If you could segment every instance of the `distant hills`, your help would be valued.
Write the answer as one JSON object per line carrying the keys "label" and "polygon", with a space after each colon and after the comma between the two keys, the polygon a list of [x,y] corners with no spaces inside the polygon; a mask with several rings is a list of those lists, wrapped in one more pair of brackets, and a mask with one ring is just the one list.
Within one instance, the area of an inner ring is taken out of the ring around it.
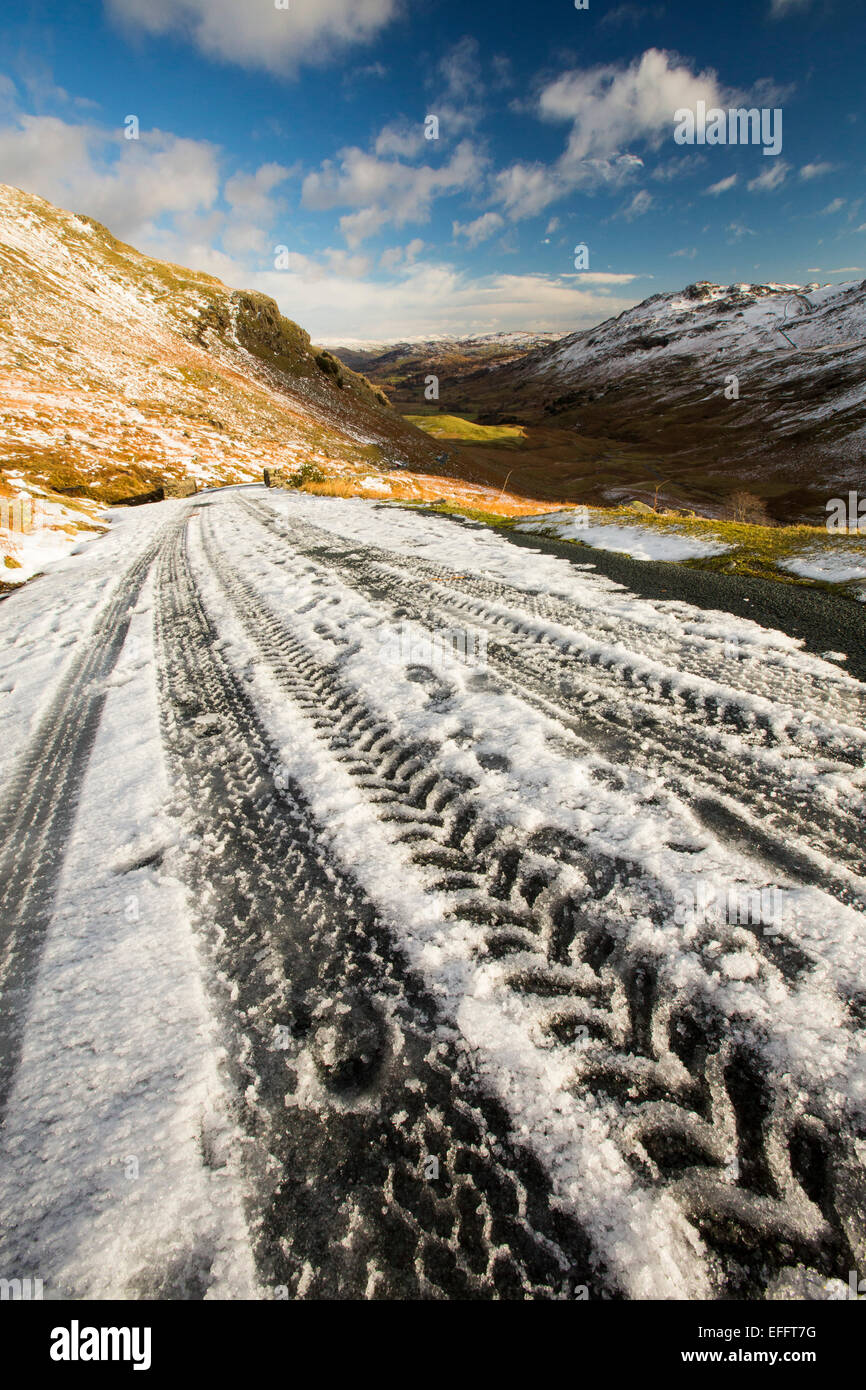
{"label": "distant hills", "polygon": [[779,520],[821,520],[827,498],[866,483],[866,281],[834,285],[716,284],[701,281],[674,293],[658,294],[598,326],[543,343],[502,341],[507,335],[430,344],[379,346],[363,369],[403,407],[407,398],[424,408],[420,384],[429,370],[440,375],[438,409],[491,425],[521,423],[528,427],[519,457],[509,457],[513,487],[541,497],[602,502],[638,497],[719,514],[731,494],[745,489],[761,499],[769,515]]}
{"label": "distant hills", "polygon": [[391,343],[366,342],[332,346],[331,351],[347,366],[366,375],[371,381],[385,388],[394,404],[416,406],[424,403],[425,378],[431,373],[447,379],[461,379],[489,369],[518,361],[528,353],[551,346],[561,340],[566,334],[551,332],[502,332],[476,336],[454,337],[444,336]]}

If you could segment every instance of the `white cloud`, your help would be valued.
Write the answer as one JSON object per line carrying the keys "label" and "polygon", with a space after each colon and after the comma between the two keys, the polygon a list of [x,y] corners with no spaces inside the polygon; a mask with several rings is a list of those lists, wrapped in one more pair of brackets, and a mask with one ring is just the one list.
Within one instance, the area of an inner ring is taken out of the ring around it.
{"label": "white cloud", "polygon": [[816,162],[808,163],[801,168],[799,175],[801,179],[808,181],[834,171],[837,166],[829,162]]}
{"label": "white cloud", "polygon": [[230,210],[222,229],[222,243],[225,249],[232,254],[258,253],[265,254],[272,244],[267,232],[277,219],[281,203],[272,196],[275,189],[288,180],[297,170],[273,162],[262,165],[253,174],[237,173],[226,181],[223,193]]}
{"label": "white cloud", "polygon": [[[713,70],[695,73],[671,52],[652,48],[626,66],[610,64],[564,73],[542,89],[536,106],[542,119],[572,123],[564,153],[552,164],[518,162],[499,172],[494,181],[495,195],[511,219],[532,216],[571,192],[623,186],[643,164],[643,160],[626,147],[637,142],[652,150],[673,137],[675,112],[703,100],[710,106],[724,106],[741,99],[743,94],[722,85]],[[692,169],[705,157],[696,152],[688,159],[681,158],[659,168],[657,177],[663,181]],[[758,84],[764,96],[771,92],[771,83]]]}
{"label": "white cloud", "polygon": [[771,9],[771,14],[775,17],[783,17],[797,10],[806,8],[811,2],[811,0],[772,0]]}
{"label": "white cloud", "polygon": [[492,211],[481,215],[470,223],[462,224],[458,221],[454,221],[452,225],[452,232],[455,237],[462,236],[466,237],[469,245],[473,247],[488,239],[504,225],[504,219],[500,214]]}
{"label": "white cloud", "polygon": [[552,165],[516,163],[498,172],[493,181],[494,195],[513,220],[532,216],[542,211],[551,203],[577,190],[593,191],[600,188],[618,189],[628,182],[644,164],[638,156],[624,154],[608,159],[589,159],[574,163],[562,159]]}
{"label": "white cloud", "polygon": [[388,248],[382,252],[379,263],[380,267],[387,271],[393,271],[402,264],[407,266],[413,264],[426,244],[421,238],[413,238],[404,246],[396,246]]}
{"label": "white cloud", "polygon": [[358,210],[341,218],[340,226],[348,244],[355,246],[387,225],[401,226],[409,222],[426,222],[433,202],[438,197],[477,185],[483,170],[483,159],[465,140],[457,148],[448,162],[435,168],[428,165],[414,166],[394,160],[383,160],[356,147],[341,150],[338,167],[328,160],[303,181],[302,205],[313,210],[326,210],[339,207],[353,207]]}
{"label": "white cloud", "polygon": [[626,219],[630,221],[637,217],[645,214],[649,209],[653,202],[652,195],[646,190],[640,190],[634,196],[629,204],[622,210],[622,214]]}
{"label": "white cloud", "polygon": [[251,217],[260,217],[269,213],[271,209],[270,193],[289,177],[292,171],[285,166],[272,162],[261,166],[253,174],[239,173],[232,176],[226,181],[224,192],[226,200],[232,208]]}
{"label": "white cloud", "polygon": [[555,168],[538,163],[534,164],[517,163],[497,173],[494,182],[496,199],[503,204],[511,217],[516,218],[535,215],[568,191],[567,186]]}
{"label": "white cloud", "polygon": [[636,299],[607,292],[607,284],[587,287],[586,276],[502,275],[471,277],[446,264],[413,266],[392,283],[320,281],[310,288],[297,277],[280,284],[280,275],[265,276],[257,287],[277,297],[284,312],[302,322],[317,339],[368,338],[392,339],[409,335],[502,331],[531,328],[572,329],[590,326],[629,307]]}
{"label": "white cloud", "polygon": [[837,213],[845,206],[846,200],[841,197],[837,197],[829,203],[826,207],[822,209],[819,215],[831,215]]}
{"label": "white cloud", "polygon": [[485,90],[478,54],[480,49],[476,39],[466,36],[450,49],[439,63],[428,85],[432,94],[428,112],[439,117],[441,138],[448,139],[464,133],[475,126],[483,114],[481,99]]}
{"label": "white cloud", "polygon": [[184,139],[160,130],[142,130],[139,141],[125,140],[121,130],[105,130],[88,123],[72,124],[55,117],[19,114],[12,124],[0,129],[0,166],[5,181],[69,209],[84,212],[107,224],[116,235],[130,240],[163,216],[198,212],[212,208],[219,194],[218,151],[207,142]]}
{"label": "white cloud", "polygon": [[109,10],[122,24],[155,35],[178,32],[192,41],[208,57],[250,68],[262,68],[280,76],[290,75],[303,63],[327,62],[349,44],[368,42],[396,13],[399,0],[291,0],[287,9],[277,9],[272,0],[187,0],[105,0]]}
{"label": "white cloud", "polygon": [[383,127],[376,139],[374,149],[377,156],[383,157],[391,156],[412,158],[418,154],[425,145],[424,128],[420,122],[412,123],[405,121],[399,121]]}
{"label": "white cloud", "polygon": [[524,274],[472,276],[447,263],[413,262],[405,255],[394,275],[383,278],[356,278],[351,260],[340,265],[340,252],[326,251],[318,258],[290,252],[288,270],[252,270],[248,264],[231,258],[204,241],[197,244],[164,238],[157,254],[220,278],[228,285],[256,289],[276,299],[283,313],[310,331],[313,341],[338,343],[364,339],[386,340],[439,333],[456,335],[495,331],[557,329],[568,330],[589,327],[632,306],[640,298],[625,291],[635,275],[589,272],[558,275]]}
{"label": "white cloud", "polygon": [[708,187],[704,190],[706,195],[717,196],[728,191],[736,185],[738,181],[738,175],[735,173],[727,177]]}
{"label": "white cloud", "polygon": [[360,279],[367,275],[371,269],[372,263],[368,257],[361,255],[354,255],[344,249],[328,249],[323,254],[329,268],[336,276],[344,276],[354,279]]}
{"label": "white cloud", "polygon": [[697,75],[666,51],[651,48],[625,68],[609,65],[566,73],[544,88],[539,99],[539,112],[546,119],[572,121],[566,156],[571,161],[611,156],[637,140],[655,148],[673,132],[675,110],[694,106],[699,98],[711,106],[723,105],[727,94],[711,69]]}
{"label": "white cloud", "polygon": [[477,94],[482,79],[478,59],[479,44],[475,39],[467,36],[460,40],[445,56],[438,65],[438,70],[446,85],[446,96],[448,100],[465,101]]}
{"label": "white cloud", "polygon": [[783,160],[776,158],[773,163],[760,174],[748,182],[747,187],[750,192],[770,192],[780,187],[786,178],[789,167]]}
{"label": "white cloud", "polygon": [[142,130],[139,141],[125,141],[122,129],[103,129],[89,122],[74,124],[48,116],[12,115],[0,128],[0,165],[7,180],[70,209],[89,213],[144,251],[217,276],[229,285],[257,288],[276,297],[284,311],[319,338],[388,337],[435,332],[460,333],[539,327],[574,329],[617,314],[635,301],[627,296],[628,274],[510,275],[469,276],[449,265],[417,260],[425,245],[419,236],[383,255],[379,266],[392,273],[373,275],[370,258],[352,252],[352,243],[373,226],[423,219],[435,197],[470,187],[474,194],[487,166],[467,142],[440,168],[415,167],[356,151],[343,152],[338,163],[325,165],[303,185],[312,207],[346,206],[350,249],[329,247],[313,257],[290,248],[286,272],[273,269],[273,243],[291,240],[273,230],[283,184],[297,171],[274,162],[234,173],[223,184],[219,149],[207,142],[181,139],[168,132]]}
{"label": "white cloud", "polygon": [[671,253],[672,258],[677,258],[694,259],[697,254],[697,249],[693,247],[694,248],[684,248]]}

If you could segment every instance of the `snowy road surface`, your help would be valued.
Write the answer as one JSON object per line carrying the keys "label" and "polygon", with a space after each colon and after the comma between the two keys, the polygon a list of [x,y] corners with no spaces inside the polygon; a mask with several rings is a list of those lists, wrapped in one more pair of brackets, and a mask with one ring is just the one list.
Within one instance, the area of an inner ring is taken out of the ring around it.
{"label": "snowy road surface", "polygon": [[487,529],[393,507],[246,487],[117,513],[107,534],[0,605],[0,1107],[0,1276],[43,1278],[47,1297],[441,1297],[675,1298],[845,1296],[851,1269],[865,1273],[866,976],[864,802],[866,687],[781,634],[720,612],[640,599],[590,569],[514,545]]}

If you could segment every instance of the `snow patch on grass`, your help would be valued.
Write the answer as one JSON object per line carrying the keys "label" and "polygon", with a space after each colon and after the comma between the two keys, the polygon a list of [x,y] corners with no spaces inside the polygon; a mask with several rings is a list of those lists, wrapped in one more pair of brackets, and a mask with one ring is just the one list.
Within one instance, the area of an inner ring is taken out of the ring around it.
{"label": "snow patch on grass", "polygon": [[559,538],[578,541],[589,546],[629,555],[638,560],[675,561],[697,558],[704,558],[725,553],[731,548],[721,541],[710,541],[668,530],[662,531],[639,526],[596,525],[582,521],[580,515],[574,512],[566,512],[542,517],[518,524],[517,529],[524,531],[551,532]]}
{"label": "snow patch on grass", "polygon": [[859,551],[832,550],[802,554],[779,562],[781,567],[802,577],[832,583],[844,583],[854,580],[866,579],[866,548]]}

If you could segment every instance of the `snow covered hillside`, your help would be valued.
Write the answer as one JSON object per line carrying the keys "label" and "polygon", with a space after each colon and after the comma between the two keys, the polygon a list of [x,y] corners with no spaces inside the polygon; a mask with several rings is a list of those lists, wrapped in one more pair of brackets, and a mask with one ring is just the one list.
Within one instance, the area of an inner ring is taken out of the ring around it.
{"label": "snow covered hillside", "polygon": [[243,486],[126,510],[94,543],[0,603],[0,1213],[0,1267],[6,1277],[42,1276],[48,1297],[683,1298],[846,1297],[849,1270],[864,1268],[866,914],[866,687],[782,633],[721,612],[641,598],[595,572],[466,524],[408,509]]}
{"label": "snow covered hillside", "polygon": [[306,332],[280,314],[275,303],[261,294],[231,290],[213,278],[151,259],[116,240],[105,227],[15,189],[0,185],[0,498],[22,493],[53,500],[85,497],[108,503],[146,497],[166,487],[261,479],[263,467],[293,469],[308,464],[337,479],[398,467],[423,469],[435,462],[436,448],[388,407],[374,387],[313,347]]}
{"label": "snow covered hillside", "polygon": [[[512,419],[565,428],[595,445],[602,471],[619,448],[650,478],[665,485],[660,495],[672,501],[709,502],[723,489],[748,488],[762,497],[777,520],[823,522],[826,500],[862,486],[866,453],[866,282],[825,285],[717,285],[698,281],[682,291],[655,295],[619,316],[466,381],[459,378],[440,382],[440,395],[457,414],[463,400],[488,424]],[[635,491],[611,486],[608,495],[612,500]]]}

